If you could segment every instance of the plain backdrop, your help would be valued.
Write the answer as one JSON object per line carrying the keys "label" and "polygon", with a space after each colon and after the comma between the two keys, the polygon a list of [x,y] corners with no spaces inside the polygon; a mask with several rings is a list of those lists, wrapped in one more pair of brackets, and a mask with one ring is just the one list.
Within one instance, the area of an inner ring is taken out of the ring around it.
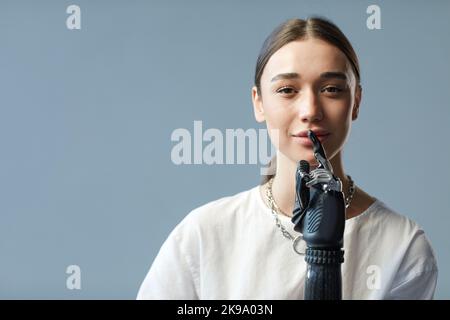
{"label": "plain backdrop", "polygon": [[[266,127],[256,122],[252,112],[251,92],[257,56],[264,40],[275,27],[286,19],[322,15],[334,21],[350,39],[360,59],[362,74],[363,96],[359,118],[355,121],[344,151],[344,166],[357,185],[422,226],[433,246],[439,263],[439,276],[436,298],[450,298],[449,210],[450,152],[449,143],[450,57],[450,1],[196,1],[2,1],[0,9],[0,298],[134,299],[140,285],[160,247],[172,229],[193,209],[210,201],[252,188],[260,182],[260,165],[175,165],[171,158],[171,133],[183,127],[193,133],[194,120],[202,121],[203,129],[261,129]],[[70,30],[66,27],[67,7],[72,4],[81,7],[81,30]],[[81,290],[68,290],[66,267],[77,264],[81,270]],[[381,30],[367,29],[367,7],[376,3],[381,9]]]}

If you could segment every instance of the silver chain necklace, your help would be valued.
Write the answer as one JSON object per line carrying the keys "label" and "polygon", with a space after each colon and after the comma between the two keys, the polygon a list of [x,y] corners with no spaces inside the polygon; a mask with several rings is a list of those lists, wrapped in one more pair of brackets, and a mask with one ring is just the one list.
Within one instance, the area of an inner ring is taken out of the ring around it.
{"label": "silver chain necklace", "polygon": [[[272,186],[274,178],[273,176],[269,181],[266,190],[266,197],[272,211],[272,214],[274,217],[276,225],[280,230],[284,237],[293,242],[293,249],[297,254],[301,255],[305,255],[304,248],[300,251],[297,247],[302,239],[302,235],[295,237],[290,233],[286,229],[279,219],[277,212],[284,215],[290,217],[284,213],[278,206],[275,201],[273,197],[272,190]],[[346,175],[350,182],[348,196],[345,201],[345,206],[347,209],[350,205],[354,195],[355,190],[355,186],[354,182],[351,177],[352,176]]]}

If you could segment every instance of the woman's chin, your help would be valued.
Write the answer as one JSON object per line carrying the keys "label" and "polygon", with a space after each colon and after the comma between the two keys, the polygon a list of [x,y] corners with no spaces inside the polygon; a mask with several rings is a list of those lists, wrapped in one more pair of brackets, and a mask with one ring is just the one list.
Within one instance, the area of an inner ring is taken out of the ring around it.
{"label": "woman's chin", "polygon": [[313,155],[309,156],[308,154],[308,156],[302,155],[304,156],[299,156],[295,157],[295,162],[297,163],[302,160],[303,160],[307,161],[310,165],[310,169],[312,169],[318,166],[318,163],[316,159]]}
{"label": "woman's chin", "polygon": [[298,148],[293,150],[294,152],[290,154],[293,156],[289,157],[297,163],[301,160],[305,160],[306,161],[310,164],[310,168],[311,170],[315,168],[319,165],[315,157],[314,158],[313,150],[311,149],[306,148],[303,150],[299,150]]}
{"label": "woman's chin", "polygon": [[297,165],[299,161],[303,160],[307,161],[310,165],[311,170],[317,167],[318,163],[312,151],[312,149],[307,150],[293,150],[291,149],[289,153],[284,153],[284,155]]}

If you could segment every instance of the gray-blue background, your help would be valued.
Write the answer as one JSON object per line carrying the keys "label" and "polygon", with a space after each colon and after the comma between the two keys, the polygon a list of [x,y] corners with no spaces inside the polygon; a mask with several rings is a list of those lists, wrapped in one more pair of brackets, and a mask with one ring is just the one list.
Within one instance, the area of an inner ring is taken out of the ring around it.
{"label": "gray-blue background", "polygon": [[[257,55],[264,39],[275,26],[289,18],[320,14],[333,20],[351,40],[359,56],[362,70],[363,98],[359,119],[354,123],[344,156],[345,169],[361,187],[399,212],[413,218],[424,228],[436,251],[440,270],[436,298],[450,298],[449,210],[450,152],[449,148],[450,54],[450,2],[445,1],[161,1],[0,1],[0,298],[112,298],[135,298],[139,286],[162,243],[172,229],[190,210],[212,200],[251,188],[260,182],[259,165],[173,165],[169,154],[175,143],[170,140],[172,130],[186,128],[193,133],[193,120],[202,120],[204,129],[265,128],[254,121],[250,94]],[[65,267],[73,264],[81,266],[82,290],[67,290]],[[368,30],[366,7],[377,3],[381,8],[382,30]],[[71,3],[81,6],[81,30],[66,29],[67,8]]]}

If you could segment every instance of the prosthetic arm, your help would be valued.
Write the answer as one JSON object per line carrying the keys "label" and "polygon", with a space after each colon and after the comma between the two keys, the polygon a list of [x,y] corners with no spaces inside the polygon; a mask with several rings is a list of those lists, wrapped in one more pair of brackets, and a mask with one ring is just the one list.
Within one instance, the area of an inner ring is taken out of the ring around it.
{"label": "prosthetic arm", "polygon": [[305,258],[307,265],[307,271],[305,281],[305,300],[342,300],[341,264],[344,260],[343,241],[345,222],[345,204],[341,181],[338,177],[334,176],[332,167],[319,140],[310,129],[308,136],[313,143],[313,149],[314,155],[319,165],[310,172],[310,164],[304,160],[300,160],[296,174],[296,197],[292,220],[294,224],[294,230],[302,234],[307,246]]}

